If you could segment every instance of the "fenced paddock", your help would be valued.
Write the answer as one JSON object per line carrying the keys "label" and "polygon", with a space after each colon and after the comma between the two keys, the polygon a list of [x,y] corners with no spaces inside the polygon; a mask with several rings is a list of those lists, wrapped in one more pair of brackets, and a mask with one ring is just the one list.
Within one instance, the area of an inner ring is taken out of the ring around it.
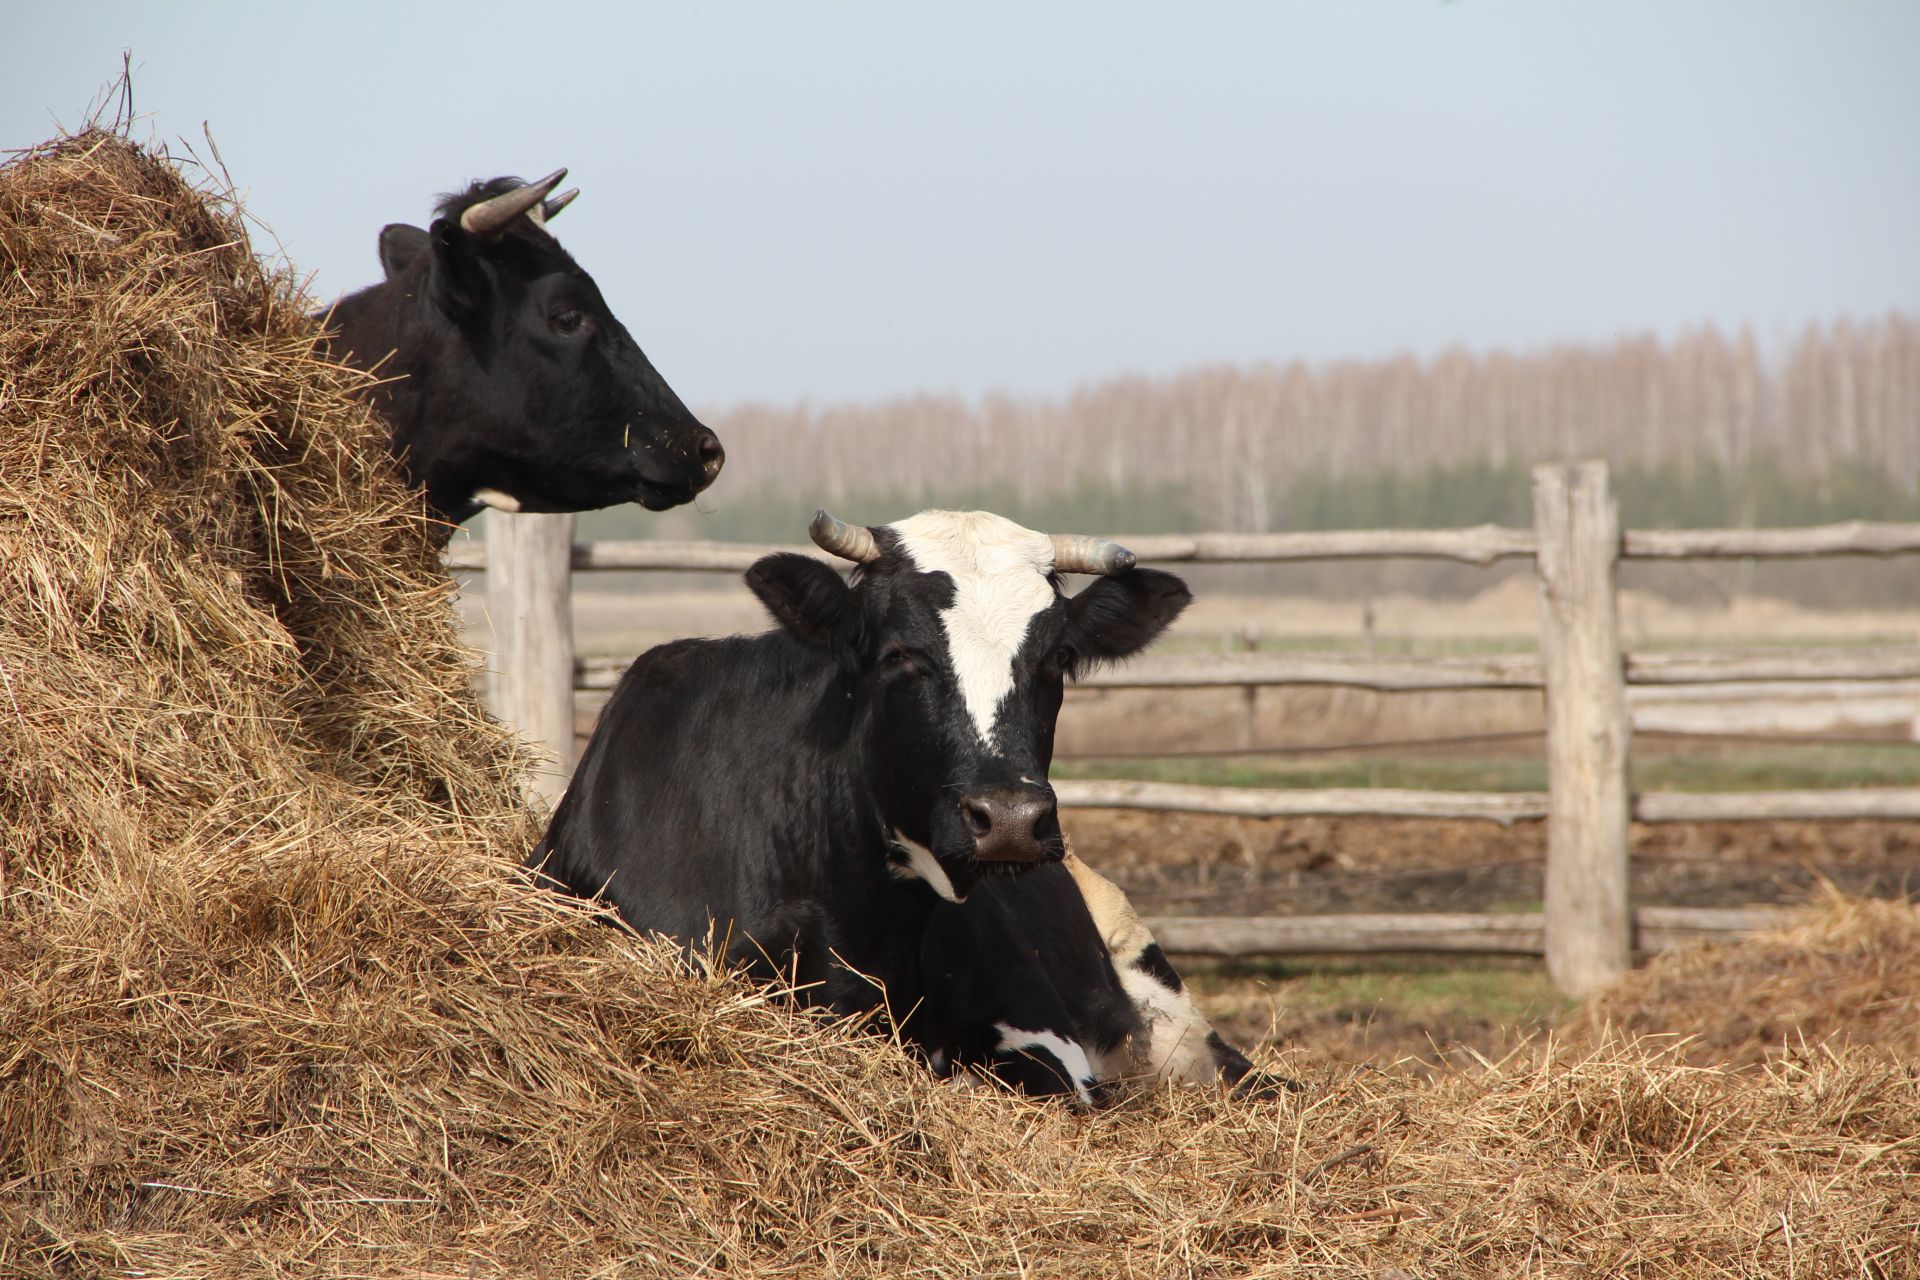
{"label": "fenced paddock", "polygon": [[[1788,701],[1810,687],[1910,700],[1920,678],[1920,645],[1677,652],[1625,651],[1615,610],[1619,561],[1906,555],[1920,551],[1920,524],[1849,523],[1801,529],[1621,530],[1604,463],[1539,466],[1532,475],[1534,527],[1262,534],[1116,535],[1144,564],[1236,564],[1413,557],[1481,565],[1516,557],[1533,561],[1541,598],[1539,655],[1425,658],[1265,653],[1150,655],[1083,682],[1094,688],[1168,690],[1330,685],[1384,691],[1535,689],[1545,691],[1547,788],[1539,792],[1218,787],[1144,781],[1062,779],[1055,783],[1062,805],[1266,817],[1327,816],[1409,817],[1547,824],[1545,910],[1536,913],[1157,918],[1149,921],[1169,951],[1230,956],[1387,951],[1436,951],[1542,955],[1556,984],[1574,995],[1592,991],[1628,967],[1633,956],[1693,939],[1760,928],[1775,918],[1769,908],[1632,908],[1628,895],[1628,822],[1920,819],[1920,787],[1893,787],[1707,794],[1628,790],[1631,700],[1656,695],[1668,707],[1691,699]],[[611,689],[627,660],[575,660],[570,575],[595,571],[740,572],[769,551],[814,548],[669,541],[573,543],[571,517],[489,517],[485,544],[458,546],[447,557],[455,571],[486,571],[499,651],[493,701],[502,716],[562,763],[541,782],[550,799],[563,790],[572,752],[574,691]]]}
{"label": "fenced paddock", "polygon": [[1254,1103],[1205,1090],[1133,1089],[1093,1114],[947,1086],[877,1037],[685,964],[677,949],[613,929],[586,903],[531,889],[515,866],[536,835],[513,753],[471,696],[471,654],[448,617],[445,572],[412,532],[420,509],[383,460],[384,429],[341,370],[313,358],[307,306],[291,274],[264,275],[236,207],[198,194],[164,158],[95,131],[0,163],[0,347],[8,381],[0,440],[0,863],[0,1276],[318,1274],[465,1277],[712,1273],[755,1276],[1315,1274],[1861,1276],[1915,1280],[1920,1031],[1909,975],[1920,961],[1920,914],[1884,903],[1849,903],[1757,941],[1649,964],[1599,1006],[1605,1026],[1685,1032],[1702,1070],[1655,1042],[1591,1036],[1439,1079],[1261,1046],[1263,1064],[1307,1082],[1306,1092]]}

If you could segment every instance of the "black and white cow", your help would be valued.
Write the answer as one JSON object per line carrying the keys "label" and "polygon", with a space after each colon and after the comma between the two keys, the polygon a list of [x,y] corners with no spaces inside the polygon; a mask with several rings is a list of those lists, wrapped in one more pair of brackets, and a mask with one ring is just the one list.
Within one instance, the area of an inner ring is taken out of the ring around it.
{"label": "black and white cow", "polygon": [[561,170],[535,185],[500,177],[444,199],[429,229],[392,223],[379,234],[384,281],[341,299],[323,319],[328,353],[385,378],[369,392],[391,428],[390,444],[410,482],[424,489],[430,511],[444,520],[462,521],[488,505],[511,511],[581,511],[633,501],[657,511],[688,502],[718,476],[725,454],[715,434],[693,417],[611,312],[595,284],[545,228],[578,192],[547,198],[566,172]]}
{"label": "black and white cow", "polygon": [[[983,879],[962,902],[942,902],[931,914],[923,940],[922,967],[927,1051],[933,1068],[944,1076],[980,1062],[994,1063],[997,1075],[1033,1094],[1070,1090],[1087,1103],[1098,1086],[1142,1074],[1135,1055],[1146,1025],[1123,984],[1089,912],[1078,908],[1077,893],[1061,863],[1034,866],[1016,880]],[[1029,886],[1049,909],[1021,912]]]}
{"label": "black and white cow", "polygon": [[[959,902],[985,880],[1060,861],[1065,851],[1046,768],[1065,680],[1088,665],[1128,657],[1157,637],[1191,598],[1177,576],[1132,567],[1132,556],[1112,544],[1033,532],[990,513],[928,512],[881,528],[848,527],[821,512],[813,526],[816,543],[861,565],[850,582],[812,557],[779,553],[756,562],[745,579],[779,625],[761,636],[673,642],[642,654],[616,687],[534,860],[561,887],[607,899],[631,925],[698,945],[717,937],[729,960],[766,979],[797,978],[806,999],[852,1015],[889,1007],[904,1033],[946,1069],[981,1061],[1034,1088],[1086,1091],[1096,1075],[1083,1047],[967,1004],[958,986],[930,997],[925,964],[929,920],[940,901]],[[1061,584],[1066,571],[1105,575],[1071,598]],[[983,1016],[994,1034],[937,1020]]]}
{"label": "black and white cow", "polygon": [[[1062,864],[1109,955],[1118,980],[1140,1020],[1128,1067],[1135,1079],[1170,1080],[1203,1085],[1225,1083],[1245,1094],[1268,1096],[1296,1087],[1293,1082],[1255,1070],[1250,1060],[1217,1033],[1199,1009],[1181,977],[1122,891],[1069,851]],[[1017,902],[1018,915],[1031,923],[1041,911],[1071,912],[1067,893],[1057,893],[1050,902],[1037,895]]]}
{"label": "black and white cow", "polygon": [[1012,1027],[1024,1028],[1024,1040],[1074,1045],[1086,1055],[1088,1076],[1098,1086],[1124,1081],[1227,1085],[1244,1096],[1273,1097],[1297,1087],[1294,1082],[1256,1070],[1248,1059],[1214,1030],[1162,949],[1120,889],[1069,851],[1061,863],[1037,867],[1014,882],[984,881],[962,902],[940,905],[929,924],[923,968],[928,976],[928,999],[942,1010],[937,1022],[974,1049],[990,1040],[1013,1044]]}

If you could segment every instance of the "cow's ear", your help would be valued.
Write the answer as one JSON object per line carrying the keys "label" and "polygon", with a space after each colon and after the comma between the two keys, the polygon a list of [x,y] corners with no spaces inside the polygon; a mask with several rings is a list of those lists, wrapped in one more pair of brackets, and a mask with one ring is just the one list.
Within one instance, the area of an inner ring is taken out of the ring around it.
{"label": "cow's ear", "polygon": [[452,219],[438,218],[432,224],[428,233],[432,255],[430,286],[435,302],[451,317],[461,318],[478,309],[486,295],[487,284],[477,239]]}
{"label": "cow's ear", "polygon": [[1137,569],[1099,579],[1070,600],[1065,640],[1085,659],[1093,662],[1112,661],[1134,655],[1156,639],[1191,601],[1191,593],[1181,578],[1158,570]]}
{"label": "cow's ear", "polygon": [[825,649],[850,651],[857,645],[858,611],[850,588],[837,572],[817,559],[798,553],[784,552],[768,555],[753,564],[745,574],[745,582],[779,625],[809,645]]}
{"label": "cow's ear", "polygon": [[392,281],[416,264],[431,246],[427,231],[408,224],[389,224],[382,229],[379,238],[379,255],[387,281]]}

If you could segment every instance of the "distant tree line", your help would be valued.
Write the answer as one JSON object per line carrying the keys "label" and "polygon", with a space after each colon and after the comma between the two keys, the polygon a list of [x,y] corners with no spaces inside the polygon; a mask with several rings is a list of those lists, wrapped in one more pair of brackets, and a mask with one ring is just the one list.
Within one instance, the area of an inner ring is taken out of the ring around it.
{"label": "distant tree line", "polygon": [[[1861,458],[1838,459],[1819,472],[1797,472],[1766,456],[1731,468],[1715,460],[1630,463],[1614,469],[1613,484],[1625,528],[1687,528],[1809,525],[1854,519],[1920,522],[1920,494],[1875,463]],[[1532,523],[1529,464],[1472,462],[1410,469],[1378,467],[1343,474],[1315,471],[1299,475],[1287,489],[1285,529],[1303,530],[1351,528],[1440,528],[1489,523],[1523,527]]]}
{"label": "distant tree line", "polygon": [[1529,522],[1528,466],[1540,460],[1602,456],[1613,462],[1628,525],[1788,524],[1847,518],[1920,519],[1920,320],[1895,312],[1875,321],[1814,325],[1770,358],[1749,329],[1728,338],[1709,325],[1666,343],[1643,335],[1600,346],[1561,346],[1527,354],[1449,352],[1436,358],[1205,368],[1163,379],[1119,378],[1082,389],[1063,400],[919,396],[866,405],[772,407],[752,404],[705,415],[729,446],[728,468],[695,515],[590,518],[590,536],[695,536],[774,541],[795,539],[816,504],[856,519],[884,519],[932,504],[986,506],[1036,525],[1106,531],[1269,530]]}

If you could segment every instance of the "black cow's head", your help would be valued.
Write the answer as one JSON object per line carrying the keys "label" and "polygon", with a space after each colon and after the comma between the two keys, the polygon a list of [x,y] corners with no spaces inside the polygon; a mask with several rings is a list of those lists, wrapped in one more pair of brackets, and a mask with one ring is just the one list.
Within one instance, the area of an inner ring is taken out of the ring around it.
{"label": "black cow's head", "polygon": [[533,184],[499,178],[445,199],[429,229],[393,223],[382,230],[379,247],[386,281],[340,302],[333,313],[335,349],[395,380],[380,389],[395,451],[436,512],[457,521],[488,505],[511,511],[578,511],[633,501],[658,511],[689,501],[716,478],[725,456],[717,437],[688,411],[609,309],[595,284],[545,228],[577,192],[547,198],[565,171]]}
{"label": "black cow's head", "polygon": [[[829,567],[804,555],[778,554],[761,559],[747,573],[748,584],[782,626],[807,643],[835,653],[867,701],[876,797],[899,846],[899,872],[924,878],[945,897],[962,899],[982,873],[1010,872],[1064,855],[1055,799],[1047,780],[1064,681],[1092,665],[1132,655],[1156,638],[1191,599],[1184,582],[1168,573],[1134,568],[1131,554],[1109,542],[1033,532],[990,513],[930,511],[882,528],[848,527],[822,511],[812,524],[815,542],[862,565],[850,585]],[[1074,597],[1061,589],[1064,571],[1106,575]]]}

